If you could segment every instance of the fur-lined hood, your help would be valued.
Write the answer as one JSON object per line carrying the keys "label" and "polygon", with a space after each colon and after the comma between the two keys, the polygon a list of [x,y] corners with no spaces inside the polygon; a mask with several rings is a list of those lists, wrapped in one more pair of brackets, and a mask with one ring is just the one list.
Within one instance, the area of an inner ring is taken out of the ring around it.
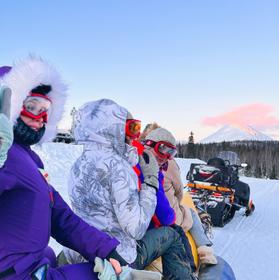
{"label": "fur-lined hood", "polygon": [[57,124],[61,120],[64,110],[65,103],[67,95],[67,87],[57,70],[46,61],[39,57],[35,56],[29,56],[27,59],[16,62],[12,67],[10,71],[6,73],[3,77],[0,77],[0,83],[8,87],[12,90],[11,107],[11,119],[13,123],[15,123],[20,114],[22,107],[24,101],[32,89],[40,85],[40,84],[51,85],[52,90],[49,92],[48,96],[52,102],[52,106],[50,114],[48,117],[48,122],[46,125],[46,130],[44,135],[40,142],[41,143],[51,140],[55,137]]}

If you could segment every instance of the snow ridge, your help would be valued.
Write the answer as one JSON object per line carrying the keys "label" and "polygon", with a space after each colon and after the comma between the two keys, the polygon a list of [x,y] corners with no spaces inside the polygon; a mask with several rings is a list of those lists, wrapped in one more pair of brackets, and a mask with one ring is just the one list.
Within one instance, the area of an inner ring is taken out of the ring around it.
{"label": "snow ridge", "polygon": [[226,141],[226,142],[235,141],[249,140],[256,141],[273,141],[273,139],[269,136],[255,129],[251,126],[247,125],[230,125],[228,124],[219,129],[218,131],[205,138],[200,141],[200,143],[216,143]]}

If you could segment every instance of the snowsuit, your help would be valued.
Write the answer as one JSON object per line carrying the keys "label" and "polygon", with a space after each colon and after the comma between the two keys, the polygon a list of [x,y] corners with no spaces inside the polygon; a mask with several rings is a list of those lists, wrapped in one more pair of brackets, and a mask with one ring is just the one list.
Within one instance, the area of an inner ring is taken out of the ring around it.
{"label": "snowsuit", "polygon": [[[36,153],[31,150],[29,146],[20,145],[14,142],[8,153],[8,157],[4,165],[0,170],[0,223],[1,227],[0,234],[0,272],[10,271],[7,276],[1,279],[12,279],[16,280],[25,279],[31,279],[30,274],[42,265],[54,263],[46,252],[50,236],[51,236],[63,245],[71,248],[79,252],[90,261],[93,261],[95,257],[105,258],[117,245],[118,241],[90,226],[75,215],[56,190],[50,185],[47,182],[39,170],[44,168],[42,162]],[[74,279],[97,279],[96,274],[93,273],[93,265],[88,263],[58,268],[49,268],[46,277],[47,280]]]}

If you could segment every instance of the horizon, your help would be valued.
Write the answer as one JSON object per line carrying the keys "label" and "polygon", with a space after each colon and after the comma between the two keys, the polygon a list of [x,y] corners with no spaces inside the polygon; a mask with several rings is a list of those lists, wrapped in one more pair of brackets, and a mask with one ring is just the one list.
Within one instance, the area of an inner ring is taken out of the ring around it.
{"label": "horizon", "polygon": [[[196,139],[195,137],[195,133],[192,131],[190,131],[189,135],[184,139],[176,139],[176,142],[179,143],[187,143],[188,141],[188,137],[189,137],[191,132],[193,132],[194,140],[195,143],[215,143],[215,141],[211,142],[204,142],[206,139],[211,137],[218,132],[226,127],[233,127],[241,129],[244,131],[248,129],[246,128],[251,128],[253,131],[258,132],[265,135],[266,136],[272,138],[269,140],[259,140],[245,139],[241,140],[237,139],[231,141],[250,141],[248,140],[255,141],[279,141],[279,136],[277,139],[276,137],[277,135],[272,136],[272,135],[265,133],[264,133],[250,125],[241,124],[225,124],[219,128],[214,132],[201,139]],[[69,132],[71,131],[71,127],[61,127],[57,126],[58,132],[62,132],[66,131]],[[229,141],[223,140],[226,142],[231,142]],[[216,143],[219,142],[221,141],[216,141]],[[68,124],[70,123],[69,121]]]}

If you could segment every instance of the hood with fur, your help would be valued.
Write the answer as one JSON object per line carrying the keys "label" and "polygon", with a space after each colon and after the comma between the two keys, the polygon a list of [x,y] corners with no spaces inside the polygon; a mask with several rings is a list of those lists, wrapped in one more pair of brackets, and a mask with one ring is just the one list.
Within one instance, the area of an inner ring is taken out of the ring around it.
{"label": "hood with fur", "polygon": [[46,125],[46,131],[40,142],[40,143],[52,140],[55,137],[57,124],[61,120],[64,110],[65,103],[67,95],[67,87],[60,75],[55,68],[46,61],[39,57],[35,56],[29,56],[27,59],[16,62],[9,71],[5,71],[0,78],[0,83],[8,87],[12,90],[11,107],[11,119],[13,123],[15,123],[20,114],[22,107],[24,101],[32,89],[40,85],[41,84],[50,85],[52,89],[47,96],[51,99],[52,103],[51,111],[48,117],[48,122]]}

